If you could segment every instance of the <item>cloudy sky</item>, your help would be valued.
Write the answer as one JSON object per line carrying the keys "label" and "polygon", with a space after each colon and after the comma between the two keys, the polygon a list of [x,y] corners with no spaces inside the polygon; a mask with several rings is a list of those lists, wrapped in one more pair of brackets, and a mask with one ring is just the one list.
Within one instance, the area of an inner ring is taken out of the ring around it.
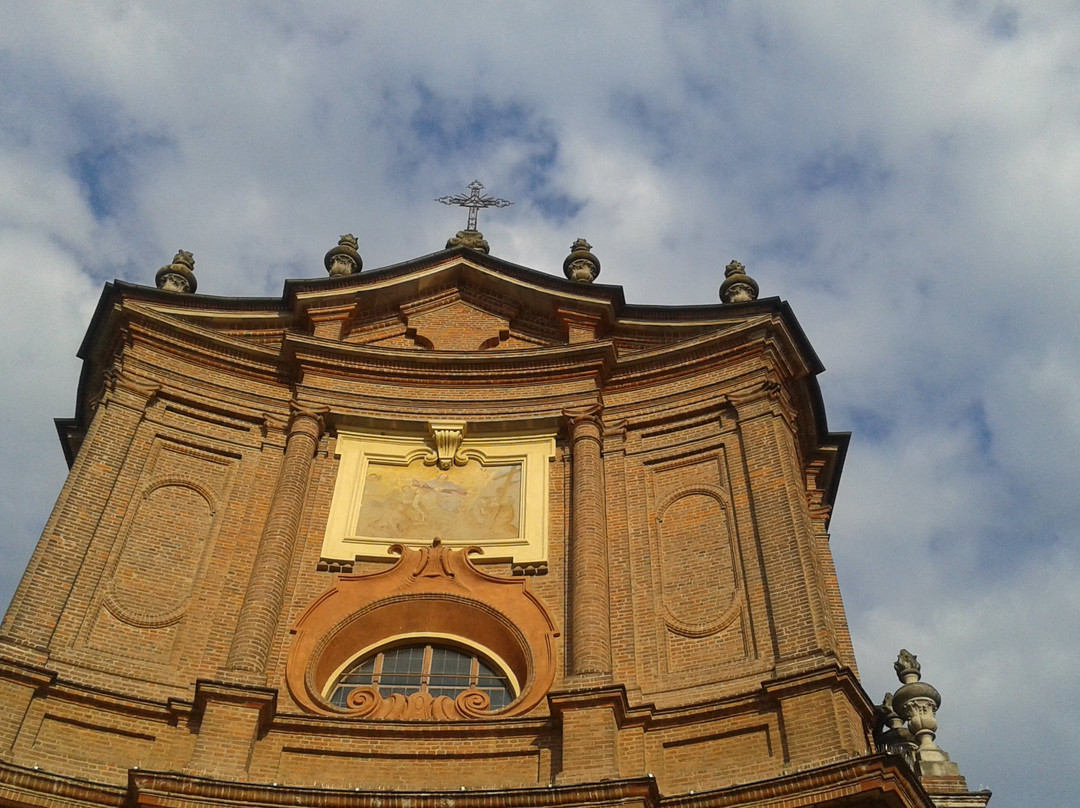
{"label": "cloudy sky", "polygon": [[279,295],[285,278],[322,276],[322,256],[342,232],[354,232],[369,269],[432,252],[465,223],[465,212],[433,203],[476,178],[515,206],[481,214],[480,227],[499,257],[558,274],[573,238],[586,236],[604,265],[601,281],[622,285],[632,303],[714,303],[726,262],[741,259],[763,291],[789,300],[828,369],[821,379],[832,430],[854,432],[831,531],[864,684],[875,699],[897,686],[890,667],[900,646],[916,652],[944,699],[938,739],[974,787],[995,790],[994,806],[1071,803],[1080,756],[1080,318],[1080,4],[1074,0],[1005,3],[979,0],[466,3],[224,2],[60,2],[0,0],[0,272],[6,303],[0,326],[2,503],[0,601],[8,601],[67,471],[51,419],[72,415],[79,363],[74,355],[104,281],[148,283],[179,247],[195,252],[199,291],[219,295]]}

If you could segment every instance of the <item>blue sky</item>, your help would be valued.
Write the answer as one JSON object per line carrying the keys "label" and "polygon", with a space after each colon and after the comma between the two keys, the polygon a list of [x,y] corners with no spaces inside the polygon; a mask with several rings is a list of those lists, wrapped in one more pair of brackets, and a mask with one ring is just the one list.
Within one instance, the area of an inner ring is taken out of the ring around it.
{"label": "blue sky", "polygon": [[74,354],[105,280],[148,283],[179,247],[194,251],[200,293],[277,296],[286,278],[321,276],[323,252],[352,231],[369,269],[431,252],[465,224],[465,212],[433,203],[477,178],[514,206],[481,213],[480,226],[497,256],[557,274],[573,239],[585,236],[604,265],[601,281],[622,285],[632,303],[714,303],[727,261],[742,260],[763,291],[789,300],[828,370],[821,378],[831,428],[855,433],[832,524],[833,543],[864,684],[875,699],[894,686],[891,664],[900,646],[915,650],[944,699],[939,738],[974,786],[995,789],[994,805],[1069,803],[1080,762],[1074,731],[1080,719],[1080,351],[1080,239],[1080,5],[1075,0],[835,2],[405,3],[224,3],[99,2],[88,4],[0,2],[0,270],[8,306],[1,327],[2,398],[3,522],[0,600],[9,598],[66,473],[51,418],[72,415],[79,366]]}

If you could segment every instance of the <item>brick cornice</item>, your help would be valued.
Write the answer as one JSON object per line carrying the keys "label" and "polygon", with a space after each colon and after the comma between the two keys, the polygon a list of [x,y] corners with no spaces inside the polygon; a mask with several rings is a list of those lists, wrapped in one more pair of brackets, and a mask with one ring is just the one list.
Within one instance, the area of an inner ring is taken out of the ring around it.
{"label": "brick cornice", "polygon": [[909,768],[897,757],[879,754],[833,764],[755,783],[734,786],[705,792],[668,797],[661,800],[662,808],[729,808],[751,806],[755,808],[791,808],[859,805],[868,808],[933,808],[933,804]]}
{"label": "brick cornice", "polygon": [[[842,691],[857,708],[867,722],[872,721],[875,707],[852,670],[834,663],[821,665],[820,661],[815,669],[778,678],[762,683],[762,689],[771,699],[780,699],[793,692],[831,687]],[[807,665],[803,660],[789,660],[790,666]]]}
{"label": "brick cornice", "polygon": [[261,727],[267,726],[275,714],[277,707],[277,689],[203,679],[199,679],[196,684],[196,690],[191,717],[197,721],[201,719],[209,702],[222,702],[240,705],[257,710],[259,714],[259,723]]}
{"label": "brick cornice", "polygon": [[509,351],[464,351],[456,352],[391,348],[380,346],[345,343],[290,333],[283,341],[283,355],[302,372],[316,370],[334,375],[359,375],[393,384],[404,380],[414,384],[452,380],[457,383],[492,384],[510,384],[592,374],[608,377],[617,359],[610,339],[570,346],[528,348]]}
{"label": "brick cornice", "polygon": [[785,376],[799,378],[813,373],[812,365],[803,357],[793,336],[782,318],[762,315],[739,323],[718,324],[711,332],[688,339],[620,357],[612,384],[650,384],[658,379],[677,378],[697,374],[711,367],[732,364],[740,356],[767,356],[778,372]]}
{"label": "brick cornice", "polygon": [[[57,679],[57,673],[50,669],[0,656],[0,678],[21,683],[37,688],[53,685]],[[2,647],[4,651],[10,650],[10,645],[6,643]]]}
{"label": "brick cornice", "polygon": [[552,807],[636,805],[645,808],[655,808],[662,803],[655,779],[646,777],[577,785],[562,785],[536,788],[450,791],[361,791],[315,788],[300,788],[232,782],[161,772],[137,771],[129,775],[130,805],[153,805],[162,808],[204,805],[207,801],[268,806],[291,806],[302,805],[306,808],[532,808],[539,805]]}
{"label": "brick cornice", "polygon": [[111,806],[122,807],[127,800],[127,789],[121,786],[113,786],[50,773],[33,768],[18,766],[11,763],[0,761],[0,803],[8,805],[31,806],[43,808],[55,808],[59,805]]}

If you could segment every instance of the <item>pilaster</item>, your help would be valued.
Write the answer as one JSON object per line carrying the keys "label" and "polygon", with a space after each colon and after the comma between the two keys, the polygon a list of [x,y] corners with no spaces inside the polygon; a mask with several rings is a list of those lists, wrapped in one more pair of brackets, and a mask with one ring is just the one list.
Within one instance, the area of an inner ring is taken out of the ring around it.
{"label": "pilaster", "polygon": [[0,713],[0,759],[5,758],[9,759],[30,705],[38,691],[54,683],[56,679],[56,673],[42,668],[20,664],[7,660],[0,660],[0,704],[4,705]]}
{"label": "pilaster", "polygon": [[621,721],[627,710],[625,692],[620,689],[591,689],[572,693],[556,693],[549,696],[550,711],[559,721],[561,728],[561,768],[555,777],[558,784],[592,782],[615,779],[621,776],[619,754],[619,732]]}
{"label": "pilaster", "polygon": [[738,414],[738,428],[747,477],[751,482],[749,493],[756,538],[760,545],[771,619],[771,632],[777,657],[777,676],[796,673],[804,668],[806,657],[832,653],[833,644],[825,600],[826,594],[811,546],[815,539],[809,527],[809,510],[792,431],[794,413],[784,400],[782,390],[777,383],[768,380],[754,388],[730,396]]}
{"label": "pilaster", "polygon": [[0,628],[0,647],[6,645],[21,658],[41,663],[46,661],[53,635],[68,602],[68,596],[101,523],[113,515],[107,513],[109,500],[132,449],[137,428],[161,387],[154,381],[123,370],[120,362],[105,374],[105,382],[94,416],[73,467]]}
{"label": "pilaster", "polygon": [[599,405],[566,412],[569,419],[572,462],[572,497],[570,571],[571,624],[569,634],[571,650],[571,669],[574,674],[607,674],[611,671],[608,569],[604,481],[602,459],[602,430]]}
{"label": "pilaster", "polygon": [[230,685],[200,679],[197,683],[192,721],[199,729],[194,751],[186,769],[188,773],[241,781],[246,779],[255,743],[265,731],[276,712],[277,691],[273,689]]}
{"label": "pilaster", "polygon": [[226,669],[221,674],[226,681],[255,685],[264,684],[266,666],[280,616],[291,566],[295,541],[314,457],[323,428],[324,411],[294,405],[285,451],[273,499],[253,566],[247,591],[229,653]]}

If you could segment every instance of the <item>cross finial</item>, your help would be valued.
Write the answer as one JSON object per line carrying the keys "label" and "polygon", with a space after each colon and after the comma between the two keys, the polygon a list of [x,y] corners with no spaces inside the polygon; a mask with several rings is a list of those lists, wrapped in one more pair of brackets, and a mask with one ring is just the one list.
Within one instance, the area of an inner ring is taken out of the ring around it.
{"label": "cross finial", "polygon": [[469,208],[467,231],[477,231],[477,215],[479,209],[493,207],[502,208],[514,203],[504,199],[485,196],[480,193],[484,186],[477,179],[468,185],[469,195],[460,194],[440,197],[435,201],[448,205],[454,205]]}

